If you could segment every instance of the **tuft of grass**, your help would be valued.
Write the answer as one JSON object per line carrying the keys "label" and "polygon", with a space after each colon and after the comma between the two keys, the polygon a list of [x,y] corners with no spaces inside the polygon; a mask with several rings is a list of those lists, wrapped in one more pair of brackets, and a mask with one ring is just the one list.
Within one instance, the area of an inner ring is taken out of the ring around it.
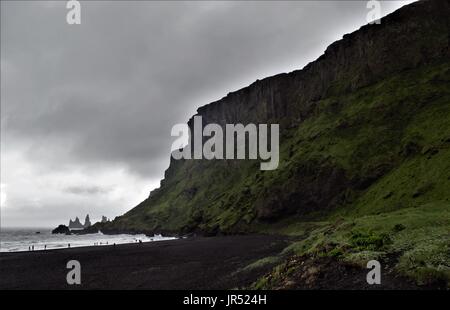
{"label": "tuft of grass", "polygon": [[278,256],[270,256],[258,260],[248,265],[241,270],[244,271],[248,271],[264,267],[269,265],[273,265],[277,264],[281,262],[282,258]]}
{"label": "tuft of grass", "polygon": [[373,251],[381,250],[384,246],[392,242],[388,234],[384,233],[380,234],[373,232],[355,231],[351,231],[351,234],[349,240],[351,247],[360,251],[364,251],[368,250]]}

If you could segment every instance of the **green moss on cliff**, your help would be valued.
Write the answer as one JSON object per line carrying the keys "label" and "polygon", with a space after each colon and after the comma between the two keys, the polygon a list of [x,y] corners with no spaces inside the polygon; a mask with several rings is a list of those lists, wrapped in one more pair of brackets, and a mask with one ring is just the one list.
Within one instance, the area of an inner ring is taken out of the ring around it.
{"label": "green moss on cliff", "polygon": [[173,161],[163,187],[140,205],[112,223],[108,228],[144,231],[155,231],[225,233],[264,231],[274,223],[289,219],[295,222],[341,215],[357,217],[419,206],[428,203],[448,203],[450,195],[450,92],[448,85],[450,78],[450,64],[447,62],[403,72],[381,82],[346,95],[332,97],[319,101],[308,117],[292,128],[283,128],[280,140],[280,163],[278,169],[273,171],[259,171],[259,161],[216,161],[199,160]]}
{"label": "green moss on cliff", "polygon": [[199,232],[207,234],[249,232],[288,234],[303,238],[286,249],[284,254],[309,255],[332,257],[350,263],[364,265],[367,260],[397,255],[396,270],[424,284],[440,279],[449,280],[449,265],[450,181],[450,62],[443,62],[413,70],[405,71],[381,82],[348,94],[326,98],[317,102],[307,118],[290,128],[284,128],[280,141],[280,166],[275,171],[259,171],[259,161],[206,161],[192,160],[172,162],[164,186],[137,207],[104,228],[111,230],[188,233]]}

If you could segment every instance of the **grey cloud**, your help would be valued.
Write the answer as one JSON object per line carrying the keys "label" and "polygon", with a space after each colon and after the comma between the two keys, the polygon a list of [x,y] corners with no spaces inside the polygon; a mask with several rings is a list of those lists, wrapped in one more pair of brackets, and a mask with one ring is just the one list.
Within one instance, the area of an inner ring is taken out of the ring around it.
{"label": "grey cloud", "polygon": [[98,186],[69,186],[71,187],[64,188],[64,190],[62,191],[69,193],[77,195],[91,195],[106,194],[108,193],[113,189],[109,188],[105,188]]}
{"label": "grey cloud", "polygon": [[[14,2],[1,2],[1,52],[2,74],[1,85],[2,153],[19,150],[26,161],[39,171],[40,175],[51,174],[59,170],[88,170],[123,169],[141,179],[145,185],[148,180],[161,178],[168,164],[171,144],[170,130],[174,124],[187,121],[197,108],[266,76],[298,69],[319,56],[329,44],[366,23],[366,1],[265,1],[261,2],[203,1],[186,2],[126,1],[110,1],[82,2],[82,25],[66,25],[65,1],[51,2],[32,1]],[[384,14],[401,5],[397,1],[383,2]]]}

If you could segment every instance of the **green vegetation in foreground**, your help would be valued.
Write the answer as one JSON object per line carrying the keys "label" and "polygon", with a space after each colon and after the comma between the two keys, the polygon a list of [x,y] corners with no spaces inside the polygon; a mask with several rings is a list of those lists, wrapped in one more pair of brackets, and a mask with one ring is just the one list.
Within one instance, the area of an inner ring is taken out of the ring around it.
{"label": "green vegetation in foreground", "polygon": [[449,284],[450,276],[450,209],[448,203],[430,203],[419,207],[411,208],[375,215],[362,216],[357,218],[347,217],[339,218],[326,224],[322,223],[302,240],[293,243],[285,249],[283,255],[308,255],[318,257],[334,257],[344,262],[352,264],[359,265],[364,268],[367,262],[372,259],[382,259],[389,255],[398,256],[398,262],[395,267],[398,272],[404,275],[416,280],[419,285],[431,284],[437,281],[444,281]]}

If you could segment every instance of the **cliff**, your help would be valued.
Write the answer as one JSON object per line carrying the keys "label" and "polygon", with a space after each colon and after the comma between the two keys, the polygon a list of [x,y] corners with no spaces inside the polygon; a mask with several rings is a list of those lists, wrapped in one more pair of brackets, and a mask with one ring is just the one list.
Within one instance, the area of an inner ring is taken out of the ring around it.
{"label": "cliff", "polygon": [[183,233],[198,232],[209,234],[260,231],[266,229],[267,225],[288,218],[303,219],[325,215],[338,210],[342,213],[355,212],[372,213],[412,206],[412,192],[425,180],[425,170],[418,171],[414,178],[406,181],[408,186],[389,196],[389,201],[379,201],[379,195],[388,195],[380,189],[378,193],[374,186],[384,182],[389,183],[393,174],[402,172],[407,161],[417,160],[416,168],[427,166],[430,171],[436,171],[433,187],[414,202],[438,197],[445,200],[449,196],[442,187],[447,183],[438,181],[445,178],[427,158],[427,149],[441,150],[440,154],[447,154],[448,142],[448,100],[449,22],[449,1],[434,0],[413,3],[383,18],[380,25],[366,25],[329,46],[324,54],[301,70],[269,77],[228,95],[220,100],[199,108],[197,115],[203,116],[203,123],[279,123],[281,132],[280,143],[280,167],[275,171],[260,172],[256,161],[220,160],[172,160],[159,189],[135,208],[102,227],[103,231],[131,231]]}
{"label": "cliff", "polygon": [[199,108],[197,112],[202,116],[206,123],[261,123],[280,122],[287,127],[298,124],[309,116],[320,100],[332,96],[351,92],[379,81],[396,73],[415,68],[434,62],[438,59],[448,57],[449,53],[448,38],[448,29],[449,25],[447,1],[423,1],[409,5],[384,18],[380,25],[366,25],[353,33],[344,35],[343,39],[330,45],[322,56],[302,69],[286,74],[281,74],[258,81],[247,87],[229,94],[220,100]]}

